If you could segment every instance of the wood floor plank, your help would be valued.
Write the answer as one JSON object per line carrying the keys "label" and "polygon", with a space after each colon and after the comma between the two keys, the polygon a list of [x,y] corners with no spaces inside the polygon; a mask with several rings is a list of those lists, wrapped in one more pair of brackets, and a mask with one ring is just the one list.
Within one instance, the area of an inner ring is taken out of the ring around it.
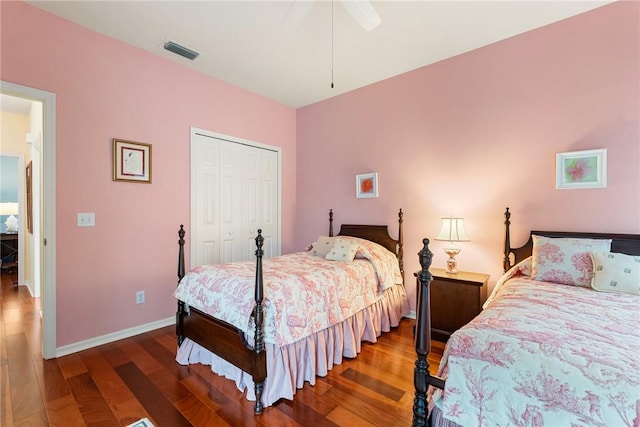
{"label": "wood floor plank", "polygon": [[282,401],[277,407],[277,409],[285,414],[292,419],[295,420],[303,425],[312,425],[318,427],[335,427],[339,425],[328,419],[323,415],[319,413],[313,408],[296,401],[286,401]]}
{"label": "wood floor plank", "polygon": [[256,427],[261,427],[265,426],[262,415],[256,417],[253,413],[253,404],[248,405],[244,401],[231,401],[220,408],[217,413],[226,423],[233,426]]}
{"label": "wood floor plank", "polygon": [[39,384],[37,379],[26,383],[22,383],[18,386],[11,385],[11,396],[13,417],[15,425],[19,425],[20,421],[28,418],[35,414],[45,410],[45,407],[40,392]]}
{"label": "wood floor plank", "polygon": [[193,426],[218,426],[222,427],[230,425],[213,410],[202,402],[202,401],[192,394],[174,403],[176,407]]}
{"label": "wood floor plank", "polygon": [[[294,396],[295,403],[302,403],[310,407],[314,408],[315,411],[321,414],[326,415],[335,409],[338,405],[335,400],[329,398],[330,390],[332,386],[325,381],[317,380],[314,386],[306,384],[304,388],[298,390]],[[331,375],[338,372],[332,371]]]}
{"label": "wood floor plank", "polygon": [[97,386],[88,372],[78,375],[67,379],[75,400],[86,425],[92,427],[120,426],[120,424],[111,410]]}
{"label": "wood floor plank", "polygon": [[70,395],[71,391],[63,375],[57,360],[56,358],[51,360],[42,360],[42,366],[43,368],[41,373],[38,377],[43,397],[45,404],[50,401],[56,400],[62,397]]}
{"label": "wood floor plank", "polygon": [[153,355],[154,359],[162,365],[165,369],[181,379],[189,376],[189,372],[188,367],[180,365],[175,361],[176,353],[176,347],[171,351],[158,342],[155,338],[143,334],[132,338],[147,352],[147,353]]}
{"label": "wood floor plank", "polygon": [[135,397],[131,391],[110,364],[103,356],[101,352],[94,349],[90,349],[85,352],[80,353],[82,362],[87,368],[87,370],[106,401],[111,407]]}
{"label": "wood floor plank", "polygon": [[16,421],[15,424],[16,427],[48,427],[49,423],[47,417],[46,412],[43,408],[43,410],[31,415],[27,417]]}
{"label": "wood floor plank", "polygon": [[400,414],[397,414],[390,405],[384,405],[381,402],[362,393],[356,392],[336,385],[332,390],[331,397],[340,402],[340,405],[357,416],[377,426],[384,427],[392,425]]}
{"label": "wood floor plank", "polygon": [[24,333],[13,334],[6,337],[9,372],[9,378],[12,388],[18,387],[23,384],[27,384],[37,380],[29,354],[28,347]]}
{"label": "wood floor plank", "polygon": [[[23,333],[24,335],[25,330],[23,322],[19,319],[16,319],[12,321],[5,321],[5,332],[7,336],[17,334]],[[15,310],[16,312],[19,310]]]}
{"label": "wood floor plank", "polygon": [[77,352],[57,359],[61,371],[65,379],[75,377],[88,372],[86,367],[82,361],[80,356]]}
{"label": "wood floor plank", "polygon": [[[340,406],[344,406],[352,411],[352,398],[361,401],[365,404],[380,410],[384,413],[400,419],[406,419],[410,424],[411,415],[411,411],[404,410],[405,404],[400,405],[399,402],[406,402],[406,397],[413,393],[413,388],[408,381],[404,388],[402,397],[398,400],[389,399],[375,387],[376,381],[363,384],[350,380],[346,376],[340,375],[338,376],[329,376],[321,380],[328,383],[333,386],[330,396],[333,400],[337,398],[341,402]],[[389,419],[381,418],[385,423]]]}
{"label": "wood floor plank", "polygon": [[133,397],[110,406],[114,414],[119,421],[121,425],[129,425],[143,418],[148,418],[156,426],[162,426],[163,424],[157,420],[154,420],[152,416],[145,410],[136,397]]}
{"label": "wood floor plank", "polygon": [[103,357],[107,360],[112,367],[116,367],[122,365],[131,361],[128,355],[123,351],[118,342],[112,343],[99,347],[98,350],[102,353]]}
{"label": "wood floor plank", "polygon": [[91,349],[81,353],[82,360],[107,403],[116,417],[122,425],[127,425],[143,417],[149,417],[149,415],[138,401],[132,392],[98,349]]}
{"label": "wood floor plank", "polygon": [[163,421],[168,425],[179,427],[191,425],[186,419],[156,387],[150,379],[139,369],[135,363],[129,362],[115,368],[118,374],[132,391],[145,409],[154,419]]}
{"label": "wood floor plank", "polygon": [[166,348],[168,351],[174,355],[174,359],[177,351],[177,340],[175,334],[175,326],[165,327],[159,330],[165,332],[171,332],[169,333],[163,333],[155,337],[156,341]]}
{"label": "wood floor plank", "polygon": [[129,360],[133,361],[144,374],[148,374],[162,369],[162,365],[150,354],[146,351],[133,339],[123,340],[120,342],[120,346],[124,353],[128,356]]}
{"label": "wood floor plank", "polygon": [[[404,398],[404,394],[399,400],[390,399],[374,387],[377,382],[366,384],[362,384],[353,381],[341,375],[337,376],[328,376],[321,381],[326,382],[332,386],[331,392],[328,396],[335,400],[333,395],[343,392],[349,393],[378,407],[389,413],[396,413],[398,406],[398,402]],[[410,388],[404,387],[405,395],[409,392]]]}
{"label": "wood floor plank", "polygon": [[327,415],[327,419],[333,422],[337,425],[342,426],[372,427],[376,427],[376,426],[357,416],[343,407],[337,406],[332,412]]}
{"label": "wood floor plank", "polygon": [[359,371],[350,368],[342,372],[341,376],[363,386],[375,391],[380,394],[384,395],[385,397],[395,401],[399,401],[405,393],[406,391],[393,386],[385,382],[378,380],[375,378],[360,371]]}
{"label": "wood floor plank", "polygon": [[9,368],[7,364],[0,367],[0,426],[13,427],[13,413],[12,406],[11,391],[8,372]]}
{"label": "wood floor plank", "polygon": [[199,399],[213,411],[215,411],[225,404],[229,402],[229,399],[221,393],[209,383],[205,381],[198,375],[194,374],[182,380],[182,384],[195,396]]}
{"label": "wood floor plank", "polygon": [[180,378],[163,369],[150,373],[147,377],[155,386],[170,402],[174,403],[187,397],[192,394],[182,383]]}
{"label": "wood floor plank", "polygon": [[48,420],[51,427],[85,426],[85,423],[77,404],[72,394],[69,394],[54,400],[48,401],[45,405],[48,417]]}

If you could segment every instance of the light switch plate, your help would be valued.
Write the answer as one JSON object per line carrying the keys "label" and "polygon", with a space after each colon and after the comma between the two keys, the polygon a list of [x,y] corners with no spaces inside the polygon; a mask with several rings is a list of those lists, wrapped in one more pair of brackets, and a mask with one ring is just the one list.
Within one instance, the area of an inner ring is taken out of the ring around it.
{"label": "light switch plate", "polygon": [[78,213],[77,216],[77,226],[80,227],[91,227],[95,226],[95,213]]}

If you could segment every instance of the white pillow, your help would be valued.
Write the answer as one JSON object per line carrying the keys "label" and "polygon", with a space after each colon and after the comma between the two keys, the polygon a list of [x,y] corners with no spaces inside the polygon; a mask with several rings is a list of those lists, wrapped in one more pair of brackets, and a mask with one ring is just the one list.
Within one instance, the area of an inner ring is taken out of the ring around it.
{"label": "white pillow", "polygon": [[532,270],[532,278],[536,280],[583,287],[591,287],[593,268],[590,252],[594,251],[603,252],[610,252],[611,239],[554,238],[533,235]]}
{"label": "white pillow", "polygon": [[335,242],[333,247],[326,256],[326,259],[330,260],[350,262],[354,259],[359,246],[358,242],[352,242],[346,241],[342,239],[337,239]]}
{"label": "white pillow", "polygon": [[321,257],[325,257],[333,247],[336,237],[319,236],[317,240],[313,245],[311,250],[311,254]]}
{"label": "white pillow", "polygon": [[594,290],[606,292],[616,292],[640,295],[640,256],[634,256],[617,253],[597,252],[591,252],[591,256],[594,267],[593,278],[591,285]]}

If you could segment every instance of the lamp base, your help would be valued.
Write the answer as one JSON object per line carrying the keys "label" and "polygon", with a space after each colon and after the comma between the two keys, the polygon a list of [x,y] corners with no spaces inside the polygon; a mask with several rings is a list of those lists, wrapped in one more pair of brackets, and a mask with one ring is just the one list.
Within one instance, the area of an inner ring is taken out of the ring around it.
{"label": "lamp base", "polygon": [[5,225],[7,232],[7,233],[14,234],[18,232],[18,222],[17,218],[13,215],[11,215],[6,219],[5,224]]}
{"label": "lamp base", "polygon": [[446,273],[451,274],[458,274],[457,265],[457,261],[454,257],[460,253],[461,249],[453,246],[443,248],[445,252],[449,257],[447,263]]}

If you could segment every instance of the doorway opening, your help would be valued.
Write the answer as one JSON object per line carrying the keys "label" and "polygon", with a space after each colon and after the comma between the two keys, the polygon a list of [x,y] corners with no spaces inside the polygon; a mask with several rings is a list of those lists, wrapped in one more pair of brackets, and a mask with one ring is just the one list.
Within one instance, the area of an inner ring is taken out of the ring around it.
{"label": "doorway opening", "polygon": [[[56,243],[55,228],[55,94],[53,93],[8,82],[0,81],[0,93],[14,97],[41,103],[42,107],[39,119],[42,125],[40,135],[29,134],[27,140],[40,146],[38,177],[33,169],[32,179],[36,181],[33,185],[34,194],[32,207],[34,211],[33,231],[38,230],[38,234],[34,233],[33,244],[34,250],[39,256],[34,269],[38,277],[38,290],[41,300],[42,326],[42,352],[43,358],[48,359],[56,357],[56,266],[55,247]],[[20,221],[25,224],[22,229],[28,224],[24,221]],[[35,195],[37,186],[39,194]]]}

